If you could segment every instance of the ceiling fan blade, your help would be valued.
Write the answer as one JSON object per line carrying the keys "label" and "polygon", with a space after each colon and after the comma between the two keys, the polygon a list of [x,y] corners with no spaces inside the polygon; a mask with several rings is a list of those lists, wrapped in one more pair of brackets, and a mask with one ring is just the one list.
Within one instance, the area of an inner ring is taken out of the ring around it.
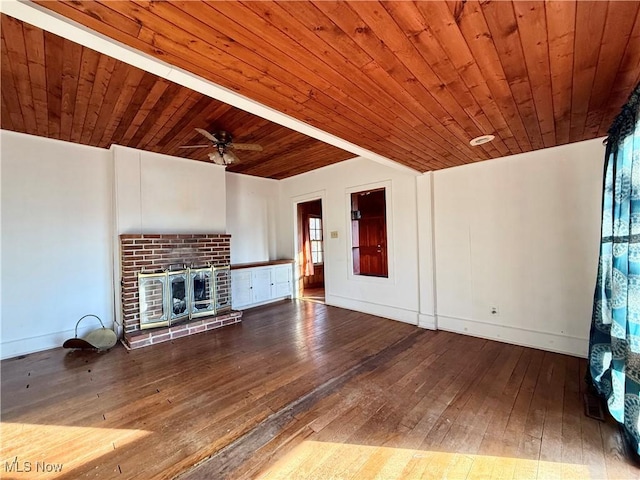
{"label": "ceiling fan blade", "polygon": [[231,148],[238,150],[263,151],[263,147],[257,144],[239,143],[235,143],[234,141],[234,143],[227,145]]}
{"label": "ceiling fan blade", "polygon": [[186,149],[205,148],[210,148],[211,146],[211,144],[205,144],[203,145],[188,145],[180,146],[177,148]]}
{"label": "ceiling fan blade", "polygon": [[195,128],[195,130],[213,142],[217,143],[219,141],[218,140],[214,135],[203,129],[199,128]]}

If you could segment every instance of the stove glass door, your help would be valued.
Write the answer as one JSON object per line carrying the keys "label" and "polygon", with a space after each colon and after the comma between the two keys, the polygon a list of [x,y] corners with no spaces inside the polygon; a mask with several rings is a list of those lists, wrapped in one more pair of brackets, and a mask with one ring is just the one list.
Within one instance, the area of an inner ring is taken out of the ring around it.
{"label": "stove glass door", "polygon": [[190,282],[191,288],[190,314],[191,318],[208,315],[213,315],[215,312],[215,286],[213,270],[210,266],[209,268],[194,268],[190,269]]}
{"label": "stove glass door", "polygon": [[139,291],[140,329],[152,328],[162,326],[166,326],[169,324],[168,313],[166,302],[167,277],[166,273],[147,274],[142,273],[138,274]]}

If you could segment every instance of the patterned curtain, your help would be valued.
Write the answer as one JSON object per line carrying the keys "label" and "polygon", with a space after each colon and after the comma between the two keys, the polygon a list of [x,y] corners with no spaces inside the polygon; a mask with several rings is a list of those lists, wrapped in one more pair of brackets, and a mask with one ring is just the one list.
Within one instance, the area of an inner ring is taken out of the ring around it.
{"label": "patterned curtain", "polygon": [[640,454],[640,227],[640,119],[638,114],[640,105],[640,84],[638,84],[608,132],[605,162],[602,210],[602,225],[600,254],[591,328],[589,354],[589,372],[595,388],[606,399],[610,413],[623,427],[626,439],[636,453]]}

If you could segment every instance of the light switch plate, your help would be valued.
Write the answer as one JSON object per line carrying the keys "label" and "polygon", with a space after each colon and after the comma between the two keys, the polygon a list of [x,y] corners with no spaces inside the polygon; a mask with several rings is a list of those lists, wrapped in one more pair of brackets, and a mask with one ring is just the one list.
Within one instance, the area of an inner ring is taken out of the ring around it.
{"label": "light switch plate", "polygon": [[331,238],[338,238],[338,231],[332,231],[330,232]]}

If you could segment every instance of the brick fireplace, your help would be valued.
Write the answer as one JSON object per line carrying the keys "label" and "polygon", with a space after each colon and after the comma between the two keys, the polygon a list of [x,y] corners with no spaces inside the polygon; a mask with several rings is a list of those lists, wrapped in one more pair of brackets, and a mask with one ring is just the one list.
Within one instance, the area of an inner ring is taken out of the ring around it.
{"label": "brick fireplace", "polygon": [[[230,263],[230,234],[126,234],[120,236],[122,284],[122,315],[124,331],[124,343],[131,348],[137,348],[220,327],[241,321],[242,312],[231,310],[231,293],[230,276],[227,269]],[[188,277],[190,270],[202,272],[200,267],[212,267],[212,277],[215,277],[215,292],[213,300],[216,312],[212,315],[198,314],[197,318],[186,317],[174,322],[168,321],[166,325],[148,329],[149,323],[141,324],[141,316],[139,274],[143,275],[166,272],[170,275],[178,269],[178,273],[185,272]]]}

